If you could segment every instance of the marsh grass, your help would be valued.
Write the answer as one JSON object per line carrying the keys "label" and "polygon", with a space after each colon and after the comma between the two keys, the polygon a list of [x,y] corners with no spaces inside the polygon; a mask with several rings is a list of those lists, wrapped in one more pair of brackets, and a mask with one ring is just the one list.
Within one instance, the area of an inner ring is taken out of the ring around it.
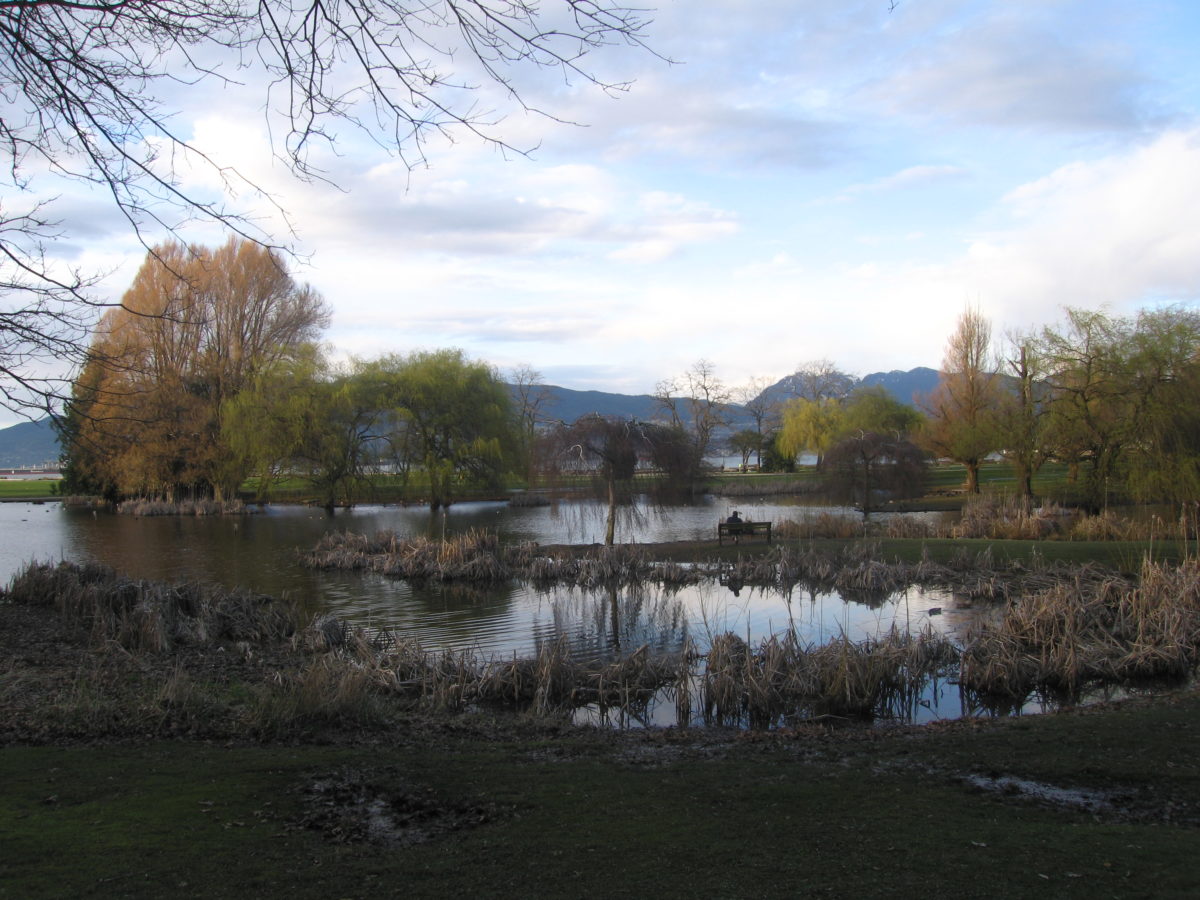
{"label": "marsh grass", "polygon": [[64,619],[87,631],[94,646],[112,644],[130,652],[162,653],[177,645],[207,645],[223,641],[284,642],[299,630],[300,616],[297,606],[245,590],[185,583],[175,584],[129,579],[106,567],[89,564],[79,565],[64,562],[59,564],[33,563],[15,575],[6,593],[13,602],[54,608]]}
{"label": "marsh grass", "polygon": [[[955,678],[974,696],[1018,703],[1032,692],[1077,699],[1091,685],[1187,678],[1200,660],[1200,560],[1171,565],[1147,560],[1135,579],[1095,566],[1069,567],[1037,561],[1000,566],[989,552],[963,553],[949,562],[883,563],[872,545],[855,544],[832,554],[794,546],[720,565],[670,568],[651,562],[641,548],[607,548],[558,560],[581,587],[609,586],[606,593],[550,601],[589,605],[566,618],[594,623],[593,646],[581,654],[579,635],[560,627],[528,657],[486,658],[471,650],[429,650],[411,637],[356,628],[326,615],[301,628],[295,607],[243,591],[130,580],[99,566],[31,564],[13,580],[5,600],[52,609],[87,635],[100,663],[59,696],[58,719],[67,730],[248,728],[254,734],[278,736],[314,728],[374,728],[403,708],[446,713],[497,706],[563,719],[584,707],[644,722],[658,704],[673,703],[678,721],[765,728],[819,718],[911,718],[926,688],[937,679]],[[728,631],[711,633],[703,654],[687,634],[687,618],[671,595],[670,583],[715,574],[736,580],[817,591],[832,588],[869,602],[916,583],[955,585],[956,597],[997,607],[992,620],[958,646],[928,628],[916,635],[893,630],[869,640],[853,641],[844,634],[822,645],[807,644],[791,630],[753,641]],[[145,657],[217,648],[248,658],[266,646],[284,647],[295,655],[237,698],[178,663],[141,690],[123,680]],[[486,535],[447,549],[410,544],[392,536],[350,537],[335,548],[339,552],[395,556],[431,554],[437,566],[472,567],[478,553],[502,549]],[[613,587],[621,580],[643,585],[658,573],[664,583],[656,600],[639,590]],[[514,556],[529,565],[542,557],[521,547]],[[641,639],[668,626],[670,641]],[[21,673],[9,674],[10,691],[20,691]]]}
{"label": "marsh grass", "polygon": [[844,635],[822,645],[805,644],[792,632],[767,637],[754,646],[731,632],[714,637],[702,676],[705,722],[766,728],[789,722],[828,717],[865,719],[910,717],[920,694],[931,679],[951,673],[959,653],[947,638],[928,629],[913,635],[892,630],[879,638],[854,642]]}
{"label": "marsh grass", "polygon": [[982,626],[962,650],[961,683],[981,695],[1022,698],[1035,690],[1049,690],[1075,699],[1086,685],[1097,683],[1126,683],[1158,679],[1177,680],[1188,677],[1196,668],[1200,646],[1200,563],[1191,559],[1176,567],[1147,561],[1136,584],[1118,576],[1083,572],[1072,582],[1064,581],[1009,603],[997,624]]}
{"label": "marsh grass", "polygon": [[210,498],[191,499],[179,501],[172,501],[150,498],[135,498],[117,504],[116,510],[119,514],[143,517],[166,516],[248,515],[253,510],[240,499],[221,501]]}
{"label": "marsh grass", "polygon": [[786,541],[792,540],[796,541],[818,539],[851,539],[863,537],[871,526],[859,516],[843,515],[822,511],[815,513],[807,513],[799,517],[776,523],[774,531],[778,539]]}

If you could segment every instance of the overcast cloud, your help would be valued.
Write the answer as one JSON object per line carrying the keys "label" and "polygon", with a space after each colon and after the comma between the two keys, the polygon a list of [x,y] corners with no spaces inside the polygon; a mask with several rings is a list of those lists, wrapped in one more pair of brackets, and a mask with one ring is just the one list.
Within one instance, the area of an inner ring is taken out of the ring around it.
{"label": "overcast cloud", "polygon": [[[318,148],[314,159],[337,185],[298,182],[273,158],[259,98],[252,89],[180,93],[180,123],[201,148],[274,197],[277,210],[245,186],[228,202],[253,211],[276,235],[294,227],[299,277],[316,285],[335,310],[328,341],[343,357],[453,346],[506,370],[524,362],[564,387],[643,393],[704,357],[733,386],[756,376],[780,379],[804,361],[826,357],[853,373],[939,364],[945,339],[967,303],[979,305],[999,333],[1053,323],[1068,305],[1130,313],[1150,303],[1196,303],[1200,284],[1200,10],[1188,0],[995,0],[903,0],[890,12],[888,0],[729,3],[682,0],[661,5],[650,43],[673,63],[625,48],[596,61],[605,77],[635,82],[615,100],[585,85],[521,78],[533,102],[580,126],[516,112],[498,130],[525,157],[471,141],[429,145],[429,164],[411,171],[358,134],[340,134],[336,153]],[[69,232],[59,249],[64,259],[113,271],[104,288],[117,297],[133,276],[143,252],[102,202],[70,188],[62,194]],[[224,187],[210,170],[196,169],[189,184],[218,196]],[[483,107],[504,108],[504,98],[484,93]],[[196,240],[217,241],[221,235],[198,227]]]}

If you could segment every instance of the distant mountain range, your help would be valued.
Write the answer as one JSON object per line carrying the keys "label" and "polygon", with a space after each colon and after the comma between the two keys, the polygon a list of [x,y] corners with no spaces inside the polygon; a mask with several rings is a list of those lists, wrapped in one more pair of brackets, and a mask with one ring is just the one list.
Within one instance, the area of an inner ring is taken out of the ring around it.
{"label": "distant mountain range", "polygon": [[[628,395],[595,391],[582,391],[546,385],[547,396],[541,408],[542,415],[547,419],[571,422],[589,414],[650,420],[655,417],[659,407],[651,395]],[[58,438],[48,418],[35,422],[25,422],[0,430],[0,468],[31,467],[57,461],[60,455]],[[845,391],[860,386],[881,385],[903,403],[915,405],[915,397],[932,392],[938,381],[938,372],[932,369],[923,367],[910,370],[873,373],[857,379],[846,375]],[[762,392],[770,400],[780,402],[802,394],[795,377],[790,374]]]}
{"label": "distant mountain range", "polygon": [[[555,386],[546,386],[547,397],[540,410],[545,419],[572,422],[582,416],[594,413],[609,416],[647,420],[654,418],[658,412],[657,402],[651,395],[629,395],[591,391],[578,391]],[[939,373],[933,369],[920,367],[910,370],[872,373],[861,378],[843,376],[839,387],[844,393],[859,387],[882,386],[900,402],[915,406],[919,397],[931,393],[938,383]],[[764,390],[760,395],[772,402],[781,402],[804,394],[795,375],[789,375]]]}

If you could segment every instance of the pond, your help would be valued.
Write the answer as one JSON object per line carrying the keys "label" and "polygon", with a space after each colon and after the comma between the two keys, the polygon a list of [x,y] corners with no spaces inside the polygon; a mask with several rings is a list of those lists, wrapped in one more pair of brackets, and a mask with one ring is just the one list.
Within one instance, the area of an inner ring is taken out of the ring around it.
{"label": "pond", "polygon": [[[417,639],[428,650],[470,651],[484,657],[531,656],[542,643],[565,636],[579,659],[610,658],[645,644],[667,653],[679,650],[689,638],[702,651],[715,635],[731,632],[751,643],[790,630],[801,643],[816,645],[844,636],[856,642],[895,630],[912,634],[927,628],[961,643],[978,612],[957,607],[948,593],[911,588],[871,604],[849,601],[834,593],[792,592],[743,588],[737,591],[714,580],[678,589],[652,585],[606,592],[559,588],[545,592],[519,582],[485,590],[457,585],[419,585],[370,573],[309,570],[299,566],[296,556],[332,530],[371,534],[386,528],[406,536],[442,536],[482,529],[496,530],[503,540],[545,543],[596,543],[603,531],[603,508],[585,501],[529,508],[482,502],[459,504],[433,515],[423,507],[363,507],[331,513],[305,507],[268,507],[253,515],[232,517],[131,517],[49,504],[0,503],[0,581],[6,582],[29,561],[101,562],[131,576],[150,579],[212,581],[297,600],[311,613],[330,612],[357,625]],[[655,509],[642,506],[632,520],[623,522],[618,540],[642,542],[712,539],[716,523],[734,507],[728,499],[708,498],[693,505]],[[931,684],[913,706],[917,721],[960,716],[970,704],[952,683]],[[805,509],[791,503],[736,500],[744,519],[778,522],[804,515]]]}

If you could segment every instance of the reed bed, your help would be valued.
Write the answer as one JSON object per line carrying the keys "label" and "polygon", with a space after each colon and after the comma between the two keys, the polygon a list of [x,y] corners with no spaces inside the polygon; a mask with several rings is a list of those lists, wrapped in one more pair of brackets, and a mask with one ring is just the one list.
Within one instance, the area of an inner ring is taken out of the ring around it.
{"label": "reed bed", "polygon": [[[118,647],[135,655],[230,643],[287,645],[299,660],[260,688],[244,714],[251,728],[274,733],[291,723],[377,722],[391,701],[439,712],[497,705],[560,718],[584,707],[642,717],[652,705],[673,701],[681,726],[694,720],[764,729],[800,719],[910,717],[931,679],[955,677],[971,694],[1018,703],[1034,691],[1076,698],[1090,685],[1187,678],[1200,662],[1200,560],[1174,565],[1146,562],[1137,578],[1122,577],[1097,566],[997,565],[989,553],[963,554],[949,563],[883,564],[875,547],[859,544],[831,553],[785,546],[763,556],[707,566],[662,566],[637,547],[603,548],[578,556],[549,559],[531,545],[504,549],[493,535],[474,534],[450,544],[406,540],[386,533],[324,540],[318,550],[356,560],[413,560],[412,572],[483,572],[485,579],[544,569],[547,579],[567,578],[582,589],[609,587],[608,595],[590,598],[597,640],[588,656],[561,630],[531,657],[485,658],[470,650],[429,651],[413,639],[385,632],[371,634],[326,615],[301,628],[295,607],[243,591],[132,580],[95,565],[30,564],[5,591],[7,601],[48,607],[85,629],[97,647]],[[853,641],[844,635],[821,646],[806,644],[792,630],[752,642],[734,633],[716,634],[702,656],[688,638],[686,617],[668,590],[672,584],[706,577],[782,588],[831,589],[866,600],[891,595],[913,584],[952,585],[963,601],[995,603],[997,616],[958,646],[927,628],[916,635],[891,631],[871,640]],[[156,703],[166,711],[200,703],[196,686],[181,672],[162,684]],[[651,603],[634,587],[618,594],[617,584],[644,585],[655,578],[665,587],[662,600]],[[646,641],[640,621],[673,624],[669,642]]]}
{"label": "reed bed", "polygon": [[1138,581],[1083,571],[1072,581],[1063,581],[1009,604],[998,623],[984,627],[968,641],[963,651],[960,677],[964,686],[982,695],[1021,698],[1036,690],[1050,690],[1075,698],[1087,684],[1123,683],[1156,679],[1179,680],[1193,674],[1200,656],[1200,563],[1191,559],[1176,567],[1146,562]]}
{"label": "reed bed", "polygon": [[780,540],[845,539],[863,538],[871,524],[860,516],[840,515],[824,511],[814,514],[806,514],[797,518],[775,523],[775,533]]}
{"label": "reed bed", "polygon": [[879,638],[855,642],[844,636],[819,646],[804,645],[792,631],[762,639],[756,647],[731,632],[714,637],[701,678],[705,722],[766,728],[791,720],[830,716],[864,718],[910,714],[916,698],[931,679],[952,672],[959,653],[947,638],[928,629],[916,635],[892,631]]}
{"label": "reed bed", "polygon": [[296,606],[247,591],[194,584],[170,584],[129,579],[104,566],[63,564],[32,563],[14,577],[7,592],[10,601],[54,608],[64,618],[86,629],[95,645],[113,644],[132,652],[164,652],[181,645],[204,646],[224,642],[282,643],[299,631],[300,621]]}
{"label": "reed bed", "polygon": [[137,498],[118,503],[116,509],[119,514],[141,517],[170,516],[248,515],[253,510],[238,499],[220,501],[210,498],[175,501],[147,498]]}
{"label": "reed bed", "polygon": [[793,478],[774,478],[758,476],[742,479],[724,479],[713,481],[706,486],[705,490],[714,495],[734,498],[745,497],[759,497],[775,495],[787,495],[820,494],[825,488],[818,480],[800,480]]}
{"label": "reed bed", "polygon": [[644,709],[660,690],[672,685],[681,672],[678,654],[657,654],[644,644],[632,652],[606,661],[584,662],[576,659],[565,634],[541,643],[534,656],[483,660],[471,651],[426,652],[414,641],[389,637],[383,641],[369,641],[359,633],[358,638],[329,656],[359,674],[370,690],[404,696],[423,707],[436,711],[458,711],[470,706],[495,705],[525,709],[539,716],[563,715],[584,706],[629,710]]}
{"label": "reed bed", "polygon": [[705,575],[702,570],[672,562],[654,562],[644,548],[633,545],[602,546],[579,556],[548,556],[532,543],[504,545],[494,533],[479,530],[437,541],[422,537],[402,538],[387,530],[371,537],[351,532],[336,532],[325,535],[314,549],[300,554],[301,564],[314,568],[374,571],[388,576],[418,580],[457,581],[490,584],[521,578],[538,585],[571,585],[588,588],[617,584],[656,583],[682,585],[695,583]]}
{"label": "reed bed", "polygon": [[1057,507],[1035,508],[1022,497],[1015,495],[1003,495],[983,494],[971,498],[963,505],[960,518],[950,529],[948,536],[956,538],[978,538],[1028,540],[1044,539],[1061,530],[1066,521],[1065,511]]}

